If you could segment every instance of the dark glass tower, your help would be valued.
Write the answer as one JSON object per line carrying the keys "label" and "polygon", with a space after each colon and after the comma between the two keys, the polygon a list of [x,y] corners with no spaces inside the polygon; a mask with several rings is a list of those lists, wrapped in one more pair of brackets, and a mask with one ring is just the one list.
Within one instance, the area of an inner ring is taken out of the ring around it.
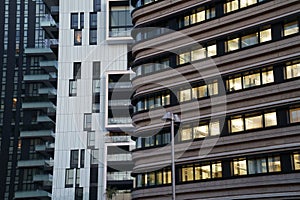
{"label": "dark glass tower", "polygon": [[51,176],[52,172],[50,159],[53,155],[53,135],[55,124],[56,84],[57,51],[56,48],[58,36],[56,22],[58,18],[58,1],[26,0],[2,0],[0,11],[0,61],[1,65],[0,70],[1,91],[0,106],[0,145],[1,149],[0,156],[1,160],[0,165],[0,199],[23,199],[41,198],[44,196],[51,197]]}

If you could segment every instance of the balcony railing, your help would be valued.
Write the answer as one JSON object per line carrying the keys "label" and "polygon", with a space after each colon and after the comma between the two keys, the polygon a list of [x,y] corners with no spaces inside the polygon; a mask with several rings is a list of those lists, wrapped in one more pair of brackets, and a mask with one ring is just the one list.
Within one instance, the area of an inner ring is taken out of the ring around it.
{"label": "balcony railing", "polygon": [[114,154],[112,155],[107,155],[107,161],[131,161],[132,159],[132,158],[131,154]]}
{"label": "balcony railing", "polygon": [[105,142],[110,143],[126,142],[132,141],[131,140],[131,136],[106,136],[105,138]]}
{"label": "balcony railing", "polygon": [[130,124],[132,123],[132,119],[129,117],[117,117],[115,118],[108,118],[108,123],[109,125],[120,124]]}

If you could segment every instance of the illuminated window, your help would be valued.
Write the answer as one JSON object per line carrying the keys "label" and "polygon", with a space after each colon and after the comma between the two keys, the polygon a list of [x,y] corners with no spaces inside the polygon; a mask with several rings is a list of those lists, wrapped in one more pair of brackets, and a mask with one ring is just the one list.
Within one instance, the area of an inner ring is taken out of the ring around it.
{"label": "illuminated window", "polygon": [[179,55],[179,64],[182,64],[187,63],[191,61],[190,52],[185,52],[187,53],[183,53]]}
{"label": "illuminated window", "polygon": [[182,102],[191,100],[191,89],[184,89],[186,90],[181,90],[179,93],[179,101]]}
{"label": "illuminated window", "polygon": [[233,162],[233,175],[237,176],[242,175],[247,175],[247,169],[246,160],[245,158],[243,159],[235,159]]}
{"label": "illuminated window", "polygon": [[194,137],[195,139],[199,138],[203,138],[208,136],[209,134],[208,127],[207,123],[206,125],[200,125],[193,128],[194,133]]}
{"label": "illuminated window", "polygon": [[266,84],[274,82],[274,76],[273,69],[271,68],[264,68],[262,71],[262,84]]}
{"label": "illuminated window", "polygon": [[228,81],[227,82],[228,86],[226,87],[230,90],[228,91],[233,91],[242,89],[242,81],[241,77],[233,78],[230,77]]}
{"label": "illuminated window", "polygon": [[280,156],[269,156],[268,159],[268,168],[269,172],[279,172],[281,171],[281,167]]}
{"label": "illuminated window", "polygon": [[261,30],[260,33],[260,43],[266,42],[272,40],[271,28],[269,28],[267,29]]}
{"label": "illuminated window", "polygon": [[149,186],[154,185],[155,185],[155,172],[151,172],[147,174],[147,183]]}
{"label": "illuminated window", "polygon": [[234,11],[239,9],[239,0],[232,0],[230,1],[226,1],[228,2],[224,4],[224,12],[227,13]]}
{"label": "illuminated window", "polygon": [[180,132],[181,138],[180,137],[181,141],[190,140],[192,139],[192,128],[188,127],[183,127],[185,128],[182,128]]}
{"label": "illuminated window", "polygon": [[195,180],[194,179],[194,177],[193,166],[192,165],[188,166],[182,167],[181,171],[182,173],[182,182],[191,181]]}
{"label": "illuminated window", "polygon": [[235,39],[231,39],[227,41],[226,42],[226,52],[228,52],[236,50],[240,48],[239,44],[240,38],[233,38]]}
{"label": "illuminated window", "polygon": [[276,126],[277,124],[277,119],[276,112],[270,112],[272,113],[268,113],[264,114],[264,123],[265,127]]}
{"label": "illuminated window", "polygon": [[210,134],[211,136],[220,135],[220,122],[218,121],[213,121],[209,123],[209,128]]}
{"label": "illuminated window", "polygon": [[294,34],[299,32],[299,28],[298,21],[292,21],[294,22],[285,23],[284,26],[284,36],[286,36]]}
{"label": "illuminated window", "polygon": [[222,176],[222,166],[220,162],[218,163],[213,163],[212,166],[212,178],[221,178]]}
{"label": "illuminated window", "polygon": [[75,30],[74,33],[74,45],[81,45],[82,43],[82,30]]}
{"label": "illuminated window", "polygon": [[170,184],[171,182],[171,170],[169,169],[163,169],[163,184]]}
{"label": "illuminated window", "polygon": [[211,168],[210,164],[206,164],[208,165],[202,165],[200,166],[201,174],[201,179],[210,179],[211,177],[211,170],[210,166]]}
{"label": "illuminated window", "polygon": [[257,0],[240,0],[240,8],[243,8],[257,3]]}
{"label": "illuminated window", "polygon": [[287,63],[287,66],[285,68],[285,78],[288,79],[294,78],[296,77],[300,77],[300,63],[298,62],[299,63],[295,62],[290,62],[292,63]]}
{"label": "illuminated window", "polygon": [[230,125],[230,129],[232,133],[239,132],[244,130],[244,122],[242,117],[241,116],[230,120],[229,119]]}
{"label": "illuminated window", "polygon": [[160,185],[164,182],[162,182],[163,178],[162,175],[162,171],[158,171],[157,173],[156,171],[156,185]]}
{"label": "illuminated window", "polygon": [[293,166],[294,164],[293,168],[294,166],[294,170],[300,170],[300,153],[294,153],[292,156]]}
{"label": "illuminated window", "polygon": [[219,94],[218,93],[218,83],[219,82],[215,81],[212,83],[208,84],[208,92],[210,96],[215,95]]}
{"label": "illuminated window", "polygon": [[262,115],[259,115],[257,116],[246,117],[245,120],[245,126],[246,130],[257,129],[257,128],[261,128],[263,127],[262,122]]}
{"label": "illuminated window", "polygon": [[291,123],[295,123],[300,122],[300,108],[291,108],[289,111],[290,124]]}

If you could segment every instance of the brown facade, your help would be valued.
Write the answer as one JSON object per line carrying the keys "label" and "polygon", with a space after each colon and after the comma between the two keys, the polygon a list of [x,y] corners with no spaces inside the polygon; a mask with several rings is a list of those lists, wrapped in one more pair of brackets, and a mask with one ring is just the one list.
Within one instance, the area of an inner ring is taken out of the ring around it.
{"label": "brown facade", "polygon": [[[136,178],[136,187],[132,194],[133,199],[171,199],[171,184],[165,179],[164,170],[170,168],[171,150],[168,142],[162,142],[165,134],[170,134],[170,126],[160,118],[168,111],[180,115],[181,123],[176,128],[175,144],[176,170],[176,199],[300,199],[300,177],[297,158],[300,150],[300,108],[300,93],[299,88],[300,82],[300,20],[300,2],[296,0],[247,1],[250,5],[242,7],[242,0],[230,1],[239,3],[237,9],[231,12],[226,12],[229,1],[180,1],[160,0],[149,3],[140,0],[132,15],[136,28],[133,32],[133,37],[137,40],[132,49],[134,59],[132,69],[138,74],[132,81],[135,93],[131,102],[136,108],[132,118],[137,129],[134,135],[137,139],[137,147],[133,154],[134,167],[133,174]],[[210,45],[216,48],[212,56],[200,59],[191,59],[199,52],[195,50],[207,47]],[[147,28],[156,26],[171,28],[171,31],[148,36]],[[192,24],[192,15],[205,9],[206,19]],[[209,88],[212,83],[217,83],[217,92],[207,89],[202,97],[199,88]],[[207,136],[196,137],[198,127],[204,128],[207,123]],[[215,134],[210,129],[216,120],[219,124],[219,133]],[[156,69],[155,63],[161,64],[161,60],[167,60],[168,67]],[[266,29],[270,33],[268,41],[264,42],[263,33]],[[232,41],[238,41],[237,48],[230,51]],[[189,25],[178,25],[184,19],[189,19]],[[268,125],[269,114],[273,116],[274,124]],[[217,162],[221,167],[218,175],[214,170]],[[186,52],[189,57],[186,62],[180,60]],[[235,124],[240,119],[241,129],[237,130]],[[289,75],[291,66],[293,66],[293,76]],[[204,166],[209,166],[209,172],[204,171]],[[214,16],[210,18],[206,16],[212,12]],[[143,35],[143,39],[138,39],[139,35]],[[277,159],[276,165],[271,159]],[[188,136],[184,130],[190,131]],[[291,23],[294,28],[288,28]],[[244,169],[240,164],[245,163]],[[246,171],[241,173],[240,168]],[[247,86],[247,81],[252,83]],[[271,168],[277,165],[277,169]]]}

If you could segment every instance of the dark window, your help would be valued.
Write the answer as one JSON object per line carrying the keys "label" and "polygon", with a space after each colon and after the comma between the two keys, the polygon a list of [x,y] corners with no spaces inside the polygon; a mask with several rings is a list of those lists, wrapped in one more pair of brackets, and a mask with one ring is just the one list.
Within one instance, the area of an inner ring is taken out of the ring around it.
{"label": "dark window", "polygon": [[75,62],[73,65],[73,78],[76,80],[81,78],[81,63],[79,62]]}
{"label": "dark window", "polygon": [[81,45],[82,43],[82,30],[75,30],[74,33],[74,45]]}
{"label": "dark window", "polygon": [[94,0],[94,11],[96,12],[97,11],[101,11],[101,0]]}
{"label": "dark window", "polygon": [[89,40],[89,44],[92,45],[96,45],[97,43],[97,29],[90,29]]}
{"label": "dark window", "polygon": [[78,29],[78,13],[71,13],[71,29]]}
{"label": "dark window", "polygon": [[80,13],[80,28],[83,29],[84,27],[84,13]]}
{"label": "dark window", "polygon": [[96,12],[94,13],[90,13],[90,28],[97,28],[97,13]]}
{"label": "dark window", "polygon": [[79,152],[79,150],[71,150],[70,163],[70,168],[77,168],[78,166]]}
{"label": "dark window", "polygon": [[76,187],[75,190],[75,200],[83,200],[83,188],[81,187]]}
{"label": "dark window", "polygon": [[85,151],[86,150],[82,149],[80,155],[80,168],[84,168],[85,156]]}

